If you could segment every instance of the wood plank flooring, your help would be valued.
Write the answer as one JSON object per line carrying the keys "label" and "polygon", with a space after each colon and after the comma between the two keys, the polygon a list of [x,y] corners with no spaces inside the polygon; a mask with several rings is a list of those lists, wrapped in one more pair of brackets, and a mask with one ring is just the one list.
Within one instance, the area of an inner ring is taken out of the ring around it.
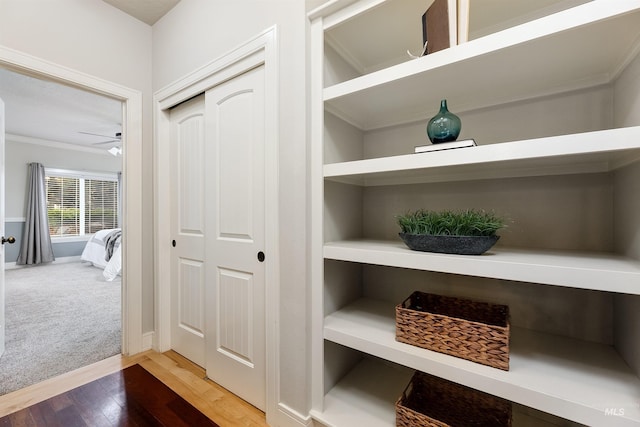
{"label": "wood plank flooring", "polygon": [[[0,397],[0,426],[57,425],[71,426],[76,425],[163,425],[161,424],[144,424],[134,412],[124,411],[129,417],[114,424],[106,424],[103,416],[92,417],[85,408],[84,419],[93,420],[88,424],[74,424],[72,418],[61,424],[46,424],[44,420],[51,416],[52,411],[62,411],[62,416],[66,415],[65,411],[72,415],[75,409],[68,409],[74,399],[84,401],[90,407],[91,394],[104,397],[103,389],[112,390],[117,396],[116,387],[109,387],[109,375],[133,365],[138,364],[211,420],[223,427],[231,426],[260,427],[267,426],[264,414],[260,411],[218,385],[204,378],[204,370],[173,351],[161,354],[150,351],[131,357],[117,356],[33,386]],[[34,413],[28,416],[29,411],[24,408],[33,409]],[[89,383],[89,385],[77,390],[72,390]],[[186,409],[182,408],[179,412],[184,412],[186,417]],[[48,402],[39,406],[37,404],[44,401]],[[100,407],[101,414],[106,410]]]}

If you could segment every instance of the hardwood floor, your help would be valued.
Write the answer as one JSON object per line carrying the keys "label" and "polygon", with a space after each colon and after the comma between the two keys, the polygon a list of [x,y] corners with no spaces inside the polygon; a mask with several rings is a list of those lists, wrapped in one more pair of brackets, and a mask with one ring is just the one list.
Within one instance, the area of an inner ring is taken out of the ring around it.
{"label": "hardwood floor", "polygon": [[[151,351],[131,357],[116,356],[75,371],[0,397],[0,417],[4,417],[49,399],[133,365],[138,364],[209,418],[222,427],[230,426],[261,427],[267,426],[265,414],[218,385],[204,378],[204,370],[172,351],[161,354]],[[13,424],[14,425],[41,425],[39,424]],[[132,421],[129,425],[139,425]],[[0,418],[0,426],[9,424],[3,424]]]}

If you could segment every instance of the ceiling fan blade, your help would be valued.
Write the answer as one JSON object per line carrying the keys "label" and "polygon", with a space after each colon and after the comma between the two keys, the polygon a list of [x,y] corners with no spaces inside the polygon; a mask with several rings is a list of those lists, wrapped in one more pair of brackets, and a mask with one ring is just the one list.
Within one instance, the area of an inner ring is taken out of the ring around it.
{"label": "ceiling fan blade", "polygon": [[112,140],[106,141],[94,143],[91,145],[101,145],[108,144],[116,142],[119,143],[120,141],[119,139],[116,139]]}
{"label": "ceiling fan blade", "polygon": [[79,131],[78,133],[89,135],[102,137],[105,138],[116,138],[116,140],[120,140],[121,138],[121,132],[118,132],[114,135],[107,135],[91,133],[89,132]]}
{"label": "ceiling fan blade", "polygon": [[98,134],[87,132],[81,131],[77,132],[82,134],[96,136],[107,138],[111,138],[113,136],[108,135]]}

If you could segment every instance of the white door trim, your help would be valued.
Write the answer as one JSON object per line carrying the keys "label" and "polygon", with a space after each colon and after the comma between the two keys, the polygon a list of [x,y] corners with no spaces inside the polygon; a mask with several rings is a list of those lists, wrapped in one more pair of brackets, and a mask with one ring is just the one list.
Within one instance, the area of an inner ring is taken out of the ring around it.
{"label": "white door trim", "polygon": [[0,66],[18,72],[52,80],[113,98],[123,102],[123,172],[123,198],[124,202],[123,221],[123,261],[122,284],[122,353],[126,355],[139,353],[143,350],[142,321],[142,255],[143,247],[141,227],[142,221],[142,176],[141,172],[142,154],[142,92],[125,87],[6,47],[0,46]]}
{"label": "white door trim", "polygon": [[279,268],[280,264],[278,227],[279,223],[278,194],[279,91],[277,26],[270,28],[233,50],[158,91],[154,95],[154,120],[155,184],[156,215],[155,264],[156,291],[155,320],[156,329],[154,348],[160,352],[171,349],[170,334],[170,247],[171,237],[170,216],[169,177],[166,171],[170,170],[170,155],[169,144],[170,130],[169,109],[174,106],[197,95],[214,86],[260,65],[265,66],[265,101],[266,105],[265,120],[265,251],[269,259],[265,274],[265,299],[266,375],[267,421],[278,408],[279,396],[278,378],[279,366]]}

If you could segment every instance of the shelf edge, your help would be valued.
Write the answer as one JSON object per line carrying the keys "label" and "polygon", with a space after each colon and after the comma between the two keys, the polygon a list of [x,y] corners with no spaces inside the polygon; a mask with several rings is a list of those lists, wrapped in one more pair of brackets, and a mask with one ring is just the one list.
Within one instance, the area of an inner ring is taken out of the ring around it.
{"label": "shelf edge", "polygon": [[[600,254],[585,252],[520,250],[501,248],[492,249],[484,255],[476,256],[453,255],[411,251],[402,242],[388,241],[365,241],[328,242],[324,246],[324,258],[328,259],[443,273],[447,273],[512,281],[636,295],[640,295],[640,262],[635,260],[604,253]],[[576,259],[585,259],[581,266]],[[619,268],[619,264],[626,265],[626,269]]]}

